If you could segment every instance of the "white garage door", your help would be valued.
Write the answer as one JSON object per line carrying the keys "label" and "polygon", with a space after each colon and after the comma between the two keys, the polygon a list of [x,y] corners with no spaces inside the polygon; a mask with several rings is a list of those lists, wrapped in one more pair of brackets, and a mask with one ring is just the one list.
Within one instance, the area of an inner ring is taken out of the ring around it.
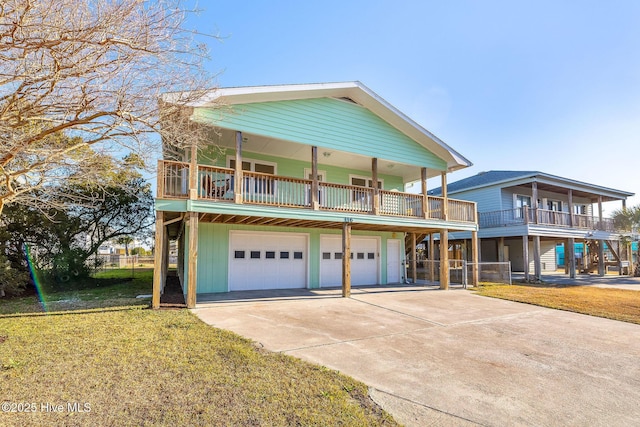
{"label": "white garage door", "polygon": [[[378,275],[379,267],[379,239],[375,237],[352,236],[351,243],[351,285],[371,285],[379,283]],[[342,286],[342,237],[339,235],[322,235],[320,239],[320,287]]]}
{"label": "white garage door", "polygon": [[229,291],[246,290],[300,288],[307,288],[308,244],[308,235],[304,234],[264,232],[263,233],[231,231],[229,247]]}

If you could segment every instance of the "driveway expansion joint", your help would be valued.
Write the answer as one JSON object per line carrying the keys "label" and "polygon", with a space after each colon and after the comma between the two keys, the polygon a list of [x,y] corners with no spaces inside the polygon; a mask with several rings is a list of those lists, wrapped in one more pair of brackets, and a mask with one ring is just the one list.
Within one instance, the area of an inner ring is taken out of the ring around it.
{"label": "driveway expansion joint", "polygon": [[432,329],[429,327],[427,328],[420,328],[399,332],[385,334],[373,335],[364,337],[342,340],[331,342],[299,347],[288,349],[279,350],[276,352],[281,353],[292,352],[315,348],[327,347],[335,345],[368,340],[379,338],[384,338],[388,337],[405,335],[427,330]]}

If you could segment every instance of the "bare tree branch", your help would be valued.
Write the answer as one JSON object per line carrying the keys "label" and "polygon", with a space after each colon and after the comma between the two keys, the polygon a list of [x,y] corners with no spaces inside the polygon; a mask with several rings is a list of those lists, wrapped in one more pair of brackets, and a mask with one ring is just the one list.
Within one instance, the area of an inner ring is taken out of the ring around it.
{"label": "bare tree branch", "polygon": [[[184,0],[159,0],[151,2],[136,0],[6,0],[0,3],[0,215],[5,204],[16,203],[46,208],[64,202],[66,196],[53,190],[68,187],[59,184],[69,179],[90,181],[96,178],[94,156],[110,152],[129,150],[144,156],[159,153],[159,140],[171,141],[178,152],[187,146],[203,144],[201,135],[181,109],[212,87],[212,79],[203,66],[209,52],[193,39],[195,32],[185,27],[186,16],[197,11],[186,6]],[[160,128],[160,95],[166,92],[185,93],[178,102],[162,106],[164,116],[181,118],[166,123]]]}

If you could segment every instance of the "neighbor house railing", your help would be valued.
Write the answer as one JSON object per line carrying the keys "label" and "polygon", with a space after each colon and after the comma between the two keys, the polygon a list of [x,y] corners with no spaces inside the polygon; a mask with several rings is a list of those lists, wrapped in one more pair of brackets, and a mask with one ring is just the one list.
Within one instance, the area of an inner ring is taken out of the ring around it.
{"label": "neighbor house railing", "polygon": [[572,214],[566,212],[562,212],[525,207],[523,208],[486,212],[479,213],[479,228],[490,228],[529,224],[535,224],[549,226],[613,232],[617,231],[611,218],[603,218],[601,222],[598,217],[588,215]]}
{"label": "neighbor house railing", "polygon": [[[318,182],[318,209],[343,212],[370,213],[377,211],[378,215],[407,217],[424,219],[423,204],[423,195],[396,191],[378,190],[378,207],[374,209],[376,190],[372,188],[324,182]],[[312,208],[312,180],[288,177],[249,171],[242,171],[242,203],[282,207]],[[197,199],[221,202],[234,202],[235,169],[202,165],[197,165]],[[190,163],[184,162],[161,160],[158,164],[158,198],[177,199],[189,199]],[[446,219],[450,221],[475,222],[475,202],[448,199]],[[426,205],[428,210],[427,219],[444,219],[444,201],[442,197],[428,196]]]}

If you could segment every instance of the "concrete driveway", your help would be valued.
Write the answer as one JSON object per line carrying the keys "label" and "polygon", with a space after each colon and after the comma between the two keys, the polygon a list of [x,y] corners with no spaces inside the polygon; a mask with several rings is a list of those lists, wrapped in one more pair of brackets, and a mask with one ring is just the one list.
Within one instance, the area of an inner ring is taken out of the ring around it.
{"label": "concrete driveway", "polygon": [[339,298],[340,290],[246,292],[220,295],[220,300],[199,305],[194,311],[203,321],[220,328],[228,329],[261,343],[267,349],[288,354],[341,371],[369,385],[372,398],[406,426],[445,425],[478,425],[497,426],[512,425],[637,426],[640,422],[640,325],[631,324],[478,296],[467,290],[442,291],[423,287],[371,287],[354,289],[351,298]]}

